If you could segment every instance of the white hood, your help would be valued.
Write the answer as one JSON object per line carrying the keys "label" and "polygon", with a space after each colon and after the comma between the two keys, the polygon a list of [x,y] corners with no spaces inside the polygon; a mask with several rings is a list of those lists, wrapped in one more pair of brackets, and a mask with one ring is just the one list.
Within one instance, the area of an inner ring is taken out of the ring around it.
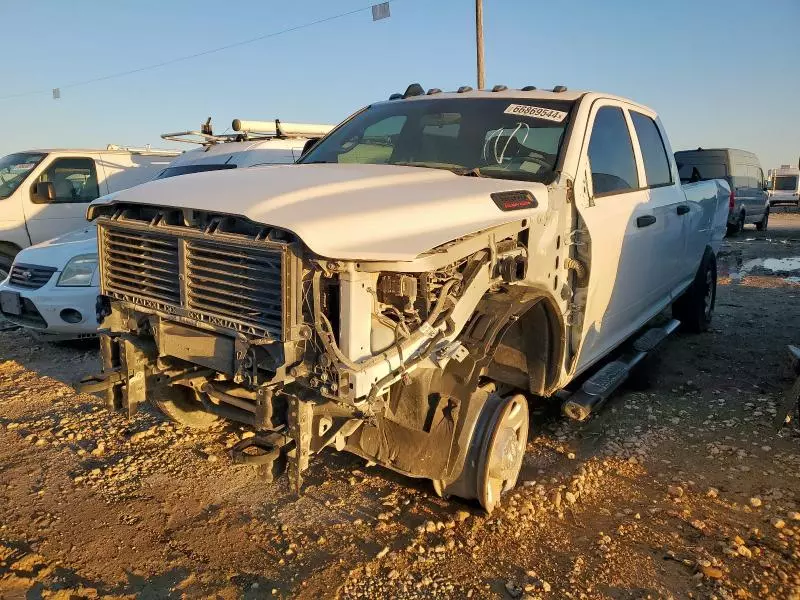
{"label": "white hood", "polygon": [[[271,225],[292,231],[314,252],[325,257],[349,260],[412,260],[422,253],[454,239],[494,226],[543,214],[547,209],[547,191],[544,184],[454,175],[446,170],[386,165],[312,164],[256,167],[201,173],[154,181],[100,198],[93,205],[126,202],[197,209],[243,216],[255,222]],[[492,201],[491,192],[529,189],[539,203],[537,208],[503,211]]]}
{"label": "white hood", "polygon": [[17,263],[33,265],[48,266],[61,270],[71,258],[79,255],[97,253],[97,243],[96,226],[92,223],[80,229],[24,249],[18,253],[15,259]]}

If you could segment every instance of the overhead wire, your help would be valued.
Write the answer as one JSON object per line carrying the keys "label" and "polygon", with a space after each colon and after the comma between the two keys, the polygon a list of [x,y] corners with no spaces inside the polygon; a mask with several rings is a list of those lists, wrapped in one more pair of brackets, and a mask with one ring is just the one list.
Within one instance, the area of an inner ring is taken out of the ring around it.
{"label": "overhead wire", "polygon": [[[81,81],[72,82],[49,89],[42,89],[0,96],[0,101],[10,99],[51,93],[53,89],[61,90],[83,86],[165,67],[177,63],[213,54],[234,48],[258,42],[263,40],[333,21],[366,11],[371,10],[373,5],[368,5],[356,9],[319,19],[313,21],[274,32],[267,33],[247,39],[187,55],[169,59],[141,67],[118,72]],[[399,0],[387,0],[391,3]]]}

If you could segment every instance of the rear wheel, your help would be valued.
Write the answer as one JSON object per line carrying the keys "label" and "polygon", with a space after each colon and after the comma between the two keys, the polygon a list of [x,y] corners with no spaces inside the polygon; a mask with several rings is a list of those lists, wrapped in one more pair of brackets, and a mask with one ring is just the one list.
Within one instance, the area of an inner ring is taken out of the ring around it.
{"label": "rear wheel", "polygon": [[767,230],[769,217],[769,212],[770,212],[769,208],[766,208],[762,220],[756,223],[756,229],[759,231],[763,231]]}
{"label": "rear wheel", "polygon": [[728,235],[736,235],[744,230],[745,222],[745,213],[741,212],[736,222],[727,226],[727,231]]}
{"label": "rear wheel", "polygon": [[152,393],[148,393],[148,400],[163,414],[170,420],[192,428],[207,429],[219,420],[216,415],[205,410],[197,392],[193,389],[185,386],[174,385],[172,386],[157,386]]}
{"label": "rear wheel", "polygon": [[683,295],[677,299],[672,308],[673,316],[683,324],[684,328],[691,332],[698,333],[708,331],[712,318],[716,297],[717,271],[716,258],[711,251],[707,250],[693,282]]}

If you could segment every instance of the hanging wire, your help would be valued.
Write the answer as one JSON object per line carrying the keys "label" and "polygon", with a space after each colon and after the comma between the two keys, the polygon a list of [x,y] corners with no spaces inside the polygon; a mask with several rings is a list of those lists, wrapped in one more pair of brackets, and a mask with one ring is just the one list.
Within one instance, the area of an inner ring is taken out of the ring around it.
{"label": "hanging wire", "polygon": [[[70,83],[52,88],[62,90],[82,86],[165,67],[170,65],[261,41],[270,38],[343,18],[363,12],[372,10],[372,5],[370,5],[281,30],[260,35],[255,37],[188,55],[178,57],[141,67],[94,78]],[[10,99],[52,93],[52,89],[48,88],[0,96],[0,101]],[[388,0],[393,3],[399,0]]]}

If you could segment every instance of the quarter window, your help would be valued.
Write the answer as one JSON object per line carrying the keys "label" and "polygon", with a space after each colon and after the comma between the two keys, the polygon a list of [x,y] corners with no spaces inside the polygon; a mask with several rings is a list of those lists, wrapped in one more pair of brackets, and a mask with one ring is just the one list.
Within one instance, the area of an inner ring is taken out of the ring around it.
{"label": "quarter window", "polygon": [[635,159],[628,127],[623,112],[619,107],[601,107],[596,114],[588,150],[588,155],[591,166],[593,188],[595,195],[619,193],[638,188],[639,184]]}
{"label": "quarter window", "polygon": [[100,196],[94,161],[88,158],[61,158],[55,160],[38,178],[37,182],[52,182],[55,193],[54,203],[88,203]]}
{"label": "quarter window", "polygon": [[673,183],[669,160],[660,132],[654,120],[640,113],[632,111],[630,113],[639,142],[643,160],[648,187],[667,185]]}

